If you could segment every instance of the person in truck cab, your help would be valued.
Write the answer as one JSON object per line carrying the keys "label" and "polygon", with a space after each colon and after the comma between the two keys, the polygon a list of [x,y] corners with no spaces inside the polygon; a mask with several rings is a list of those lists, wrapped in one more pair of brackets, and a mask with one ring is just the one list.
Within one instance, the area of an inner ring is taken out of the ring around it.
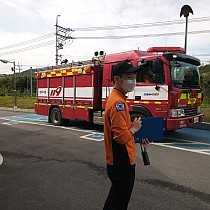
{"label": "person in truck cab", "polygon": [[146,83],[153,83],[153,80],[152,75],[151,75],[147,73],[146,72],[143,76],[143,82]]}

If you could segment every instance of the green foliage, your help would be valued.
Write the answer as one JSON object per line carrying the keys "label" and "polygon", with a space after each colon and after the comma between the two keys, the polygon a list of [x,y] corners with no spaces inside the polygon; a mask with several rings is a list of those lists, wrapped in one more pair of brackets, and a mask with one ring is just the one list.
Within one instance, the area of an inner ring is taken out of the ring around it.
{"label": "green foliage", "polygon": [[204,105],[202,106],[208,106],[206,105],[210,104],[210,65],[204,65],[206,66],[202,66],[198,69],[200,69],[201,79],[201,87],[203,91],[204,95]]}
{"label": "green foliage", "polygon": [[200,66],[199,68],[201,75],[203,73],[210,72],[210,64],[204,66]]}
{"label": "green foliage", "polygon": [[[17,96],[21,96],[30,95],[31,87],[31,80],[30,76],[26,75],[20,75],[16,74],[16,84]],[[14,94],[14,75],[10,75],[5,77],[0,77],[0,96],[9,96]],[[33,89],[32,92],[34,96],[36,92],[36,80],[33,76],[32,79],[32,85]]]}

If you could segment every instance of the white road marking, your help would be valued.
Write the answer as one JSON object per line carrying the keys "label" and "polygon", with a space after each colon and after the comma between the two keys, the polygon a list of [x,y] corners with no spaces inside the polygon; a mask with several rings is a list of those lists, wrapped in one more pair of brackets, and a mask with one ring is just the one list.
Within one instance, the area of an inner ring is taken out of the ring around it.
{"label": "white road marking", "polygon": [[189,149],[178,147],[173,146],[171,145],[167,145],[156,143],[151,143],[158,146],[160,146],[169,148],[173,148],[174,149],[186,151],[196,153],[207,155],[210,155],[210,153],[207,152],[209,151],[204,150],[206,151],[202,150],[202,151],[197,150]]}
{"label": "white road marking", "polygon": [[103,141],[104,140],[103,133],[91,133],[93,134],[89,134],[84,136],[80,136],[80,138],[82,138],[94,141]]}
{"label": "white road marking", "polygon": [[[176,138],[169,137],[165,137],[168,139],[182,141],[184,144],[184,142],[191,143],[199,144],[210,145],[209,143],[199,142],[189,140]],[[165,144],[170,144],[175,142],[169,142],[167,143],[162,143]],[[178,143],[180,142],[176,142],[174,143]]]}
{"label": "white road marking", "polygon": [[10,125],[14,125],[19,124],[19,121],[14,121],[16,120],[8,122],[4,122],[1,124]]}
{"label": "white road marking", "polygon": [[[87,135],[96,135],[100,132],[93,130],[85,130],[76,128],[61,126],[55,126],[51,124],[44,124],[37,122],[30,122],[18,120],[18,124],[19,123],[31,124],[44,126],[51,127],[55,127],[59,129],[64,129],[69,130],[82,132],[86,133],[90,133]],[[12,120],[10,119],[4,118],[4,120],[8,120],[11,121],[7,123],[7,122],[1,123],[4,124],[11,125],[16,124],[17,121],[16,120]],[[80,136],[80,138],[84,138],[92,140],[94,140],[94,139],[89,137],[89,138],[84,136]],[[97,139],[94,141],[100,141],[100,138],[99,140]]]}
{"label": "white road marking", "polygon": [[2,165],[3,161],[3,157],[0,153],[0,165]]}
{"label": "white road marking", "polygon": [[[184,145],[185,144],[189,143],[193,145],[193,144],[197,144],[206,145],[210,146],[210,144],[202,142],[191,141],[189,140],[174,138],[167,137],[167,139],[169,139],[181,141],[182,142],[175,142],[159,143],[161,142],[157,143],[153,143],[155,142],[151,143],[151,144],[159,146],[171,148],[175,149],[180,150],[191,152],[207,155],[210,155],[210,150],[201,149],[197,148],[199,149],[189,149],[181,147],[175,146],[172,145],[173,143],[176,144],[180,144],[180,143]],[[169,145],[170,143],[171,145]]]}

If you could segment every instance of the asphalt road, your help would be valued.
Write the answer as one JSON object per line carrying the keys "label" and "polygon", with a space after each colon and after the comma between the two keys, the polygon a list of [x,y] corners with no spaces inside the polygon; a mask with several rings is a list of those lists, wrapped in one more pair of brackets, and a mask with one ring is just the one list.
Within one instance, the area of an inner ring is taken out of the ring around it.
{"label": "asphalt road", "polygon": [[[102,128],[79,122],[74,122],[65,127],[55,127],[47,123],[47,119],[41,118],[33,119],[35,115],[31,115],[19,112],[0,111],[0,210],[8,210],[41,209],[48,210],[101,210],[105,201],[110,185],[106,172],[106,168],[104,150],[104,144],[102,137]],[[163,209],[177,210],[184,209],[200,209],[205,210],[210,209],[210,137],[210,131],[206,130],[192,129],[183,129],[177,132],[167,133],[163,142],[151,144],[148,151],[150,156],[151,166],[143,166],[139,145],[137,145],[137,156],[136,179],[131,201],[130,200],[129,210],[133,210],[146,209],[144,210]]]}

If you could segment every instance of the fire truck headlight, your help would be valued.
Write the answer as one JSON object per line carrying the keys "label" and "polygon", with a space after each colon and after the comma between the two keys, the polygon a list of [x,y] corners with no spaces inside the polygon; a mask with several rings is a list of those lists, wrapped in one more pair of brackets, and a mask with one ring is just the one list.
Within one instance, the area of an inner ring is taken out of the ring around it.
{"label": "fire truck headlight", "polygon": [[178,108],[177,113],[178,117],[182,117],[185,116],[185,113],[183,108],[179,109]]}
{"label": "fire truck headlight", "polygon": [[171,109],[170,112],[170,116],[173,117],[177,117],[177,110],[175,109]]}
{"label": "fire truck headlight", "polygon": [[171,109],[170,112],[170,116],[173,117],[181,117],[185,116],[185,113],[183,108],[179,108],[181,109]]}

